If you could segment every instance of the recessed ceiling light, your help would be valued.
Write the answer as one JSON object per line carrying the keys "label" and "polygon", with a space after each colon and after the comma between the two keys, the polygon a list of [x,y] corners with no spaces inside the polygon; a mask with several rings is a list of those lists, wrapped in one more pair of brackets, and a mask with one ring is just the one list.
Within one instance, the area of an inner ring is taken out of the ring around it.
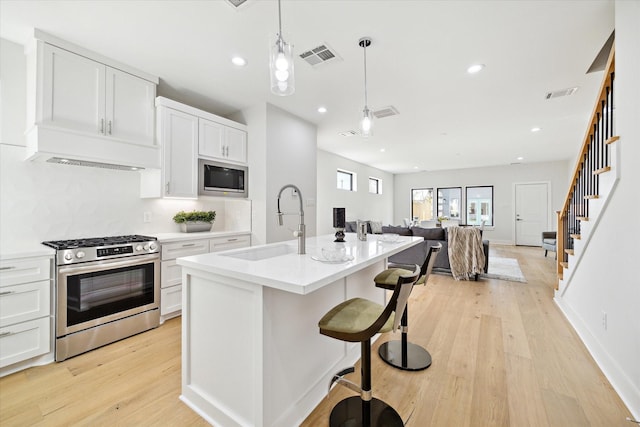
{"label": "recessed ceiling light", "polygon": [[233,58],[232,56],[231,62],[235,65],[239,67],[244,67],[247,63],[246,59],[243,58],[239,56],[234,56]]}
{"label": "recessed ceiling light", "polygon": [[322,106],[320,108],[319,106],[317,110],[318,112],[323,114],[327,112],[327,108]]}
{"label": "recessed ceiling light", "polygon": [[520,161],[524,159],[525,158],[521,156],[516,158],[518,159],[516,160],[520,160]]}
{"label": "recessed ceiling light", "polygon": [[414,166],[413,169],[418,169],[418,166]]}
{"label": "recessed ceiling light", "polygon": [[474,74],[479,72],[486,66],[483,64],[474,64],[467,69],[467,72],[470,74]]}
{"label": "recessed ceiling light", "polygon": [[538,132],[542,129],[539,127],[533,127],[532,129],[531,127],[531,132]]}
{"label": "recessed ceiling light", "polygon": [[385,152],[386,151],[385,148],[381,148],[380,151],[381,152]]}

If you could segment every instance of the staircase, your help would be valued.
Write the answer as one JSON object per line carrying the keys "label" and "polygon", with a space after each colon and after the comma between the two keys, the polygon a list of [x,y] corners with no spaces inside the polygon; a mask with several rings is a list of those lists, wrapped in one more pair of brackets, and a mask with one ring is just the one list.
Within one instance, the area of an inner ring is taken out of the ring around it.
{"label": "staircase", "polygon": [[558,233],[557,240],[558,260],[557,269],[559,281],[556,288],[557,294],[563,295],[570,283],[571,279],[579,264],[603,212],[606,208],[620,178],[620,137],[615,135],[614,108],[615,47],[613,47],[610,54],[599,94],[574,171],[573,178],[562,210],[558,211]]}

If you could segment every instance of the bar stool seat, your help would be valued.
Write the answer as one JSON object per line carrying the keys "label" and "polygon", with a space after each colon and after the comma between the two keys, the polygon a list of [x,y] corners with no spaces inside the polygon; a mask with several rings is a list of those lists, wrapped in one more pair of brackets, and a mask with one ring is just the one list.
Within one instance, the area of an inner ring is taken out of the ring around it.
{"label": "bar stool seat", "polygon": [[353,367],[345,369],[333,376],[329,388],[335,383],[343,385],[361,395],[349,397],[339,402],[332,410],[329,421],[330,427],[377,426],[399,427],[404,425],[402,419],[395,409],[383,401],[372,397],[371,386],[371,338],[377,333],[395,330],[399,327],[401,317],[395,314],[403,311],[413,286],[420,276],[420,267],[416,265],[413,271],[407,270],[407,275],[399,275],[393,293],[386,306],[361,298],[354,298],[340,303],[325,314],[318,323],[320,334],[344,341],[361,343],[361,383],[360,387],[343,377],[348,373],[355,372]]}
{"label": "bar stool seat", "polygon": [[[432,363],[432,358],[429,352],[424,348],[408,341],[408,304],[407,304],[402,315],[401,325],[402,329],[401,340],[388,341],[380,345],[378,352],[381,358],[387,363],[399,369],[413,371],[422,370],[428,368]],[[390,290],[395,289],[399,277],[412,273],[408,270],[403,268],[390,268],[377,275],[374,279],[374,284],[378,287]],[[421,268],[420,278],[415,284],[425,284],[432,269],[439,251],[443,248],[439,242],[438,244],[430,247],[425,260]]]}

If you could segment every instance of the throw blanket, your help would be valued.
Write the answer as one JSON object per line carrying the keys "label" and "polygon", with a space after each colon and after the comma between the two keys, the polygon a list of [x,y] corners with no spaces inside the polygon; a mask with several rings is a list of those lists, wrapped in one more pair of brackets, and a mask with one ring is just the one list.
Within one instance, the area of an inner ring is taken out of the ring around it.
{"label": "throw blanket", "polygon": [[467,280],[472,276],[478,273],[482,273],[485,262],[485,258],[480,231],[477,227],[448,227],[448,252],[452,275],[457,280]]}

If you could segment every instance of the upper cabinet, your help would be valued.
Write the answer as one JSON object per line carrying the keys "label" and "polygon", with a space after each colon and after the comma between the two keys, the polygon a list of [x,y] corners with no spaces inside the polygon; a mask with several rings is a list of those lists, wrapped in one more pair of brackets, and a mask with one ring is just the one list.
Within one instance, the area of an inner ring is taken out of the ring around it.
{"label": "upper cabinet", "polygon": [[235,164],[247,164],[247,135],[246,126],[178,102],[162,97],[157,97],[157,136],[162,149],[162,170],[146,170],[141,172],[141,198],[198,198],[198,193],[198,158],[212,159]]}
{"label": "upper cabinet", "polygon": [[62,158],[134,168],[160,168],[160,149],[155,137],[155,100],[158,78],[36,30],[36,39],[28,51],[27,63],[28,73],[27,96],[28,109],[27,150],[29,159],[53,160]]}
{"label": "upper cabinet", "polygon": [[201,158],[211,158],[226,161],[241,163],[246,163],[247,159],[247,131],[239,129],[206,119],[199,118],[199,136],[198,153]]}
{"label": "upper cabinet", "polygon": [[140,144],[154,145],[154,104],[156,87],[154,83],[46,43],[44,47],[43,92],[43,106],[41,122],[83,132],[94,133]]}

